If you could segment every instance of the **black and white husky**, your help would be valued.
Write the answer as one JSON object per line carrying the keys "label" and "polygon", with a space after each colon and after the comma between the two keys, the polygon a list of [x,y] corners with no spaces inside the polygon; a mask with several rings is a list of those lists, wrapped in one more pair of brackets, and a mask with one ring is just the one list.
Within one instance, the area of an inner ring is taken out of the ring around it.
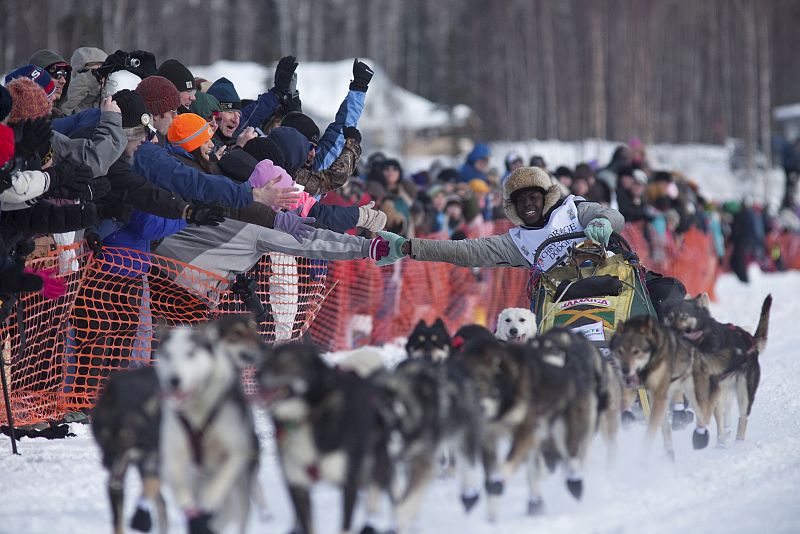
{"label": "black and white husky", "polygon": [[164,334],[158,352],[157,374],[165,399],[162,412],[160,450],[164,479],[187,518],[190,532],[219,532],[234,524],[244,533],[247,524],[251,498],[256,492],[259,447],[251,411],[245,399],[240,377],[242,365],[259,359],[263,352],[263,346],[254,327],[250,322],[237,318],[225,318],[193,329],[184,327],[174,329]]}

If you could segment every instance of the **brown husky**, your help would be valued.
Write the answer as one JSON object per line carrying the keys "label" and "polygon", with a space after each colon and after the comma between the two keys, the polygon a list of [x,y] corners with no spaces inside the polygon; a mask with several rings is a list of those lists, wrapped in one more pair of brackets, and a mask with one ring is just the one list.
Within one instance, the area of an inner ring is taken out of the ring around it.
{"label": "brown husky", "polygon": [[696,298],[675,302],[664,313],[664,323],[676,330],[702,351],[709,354],[720,353],[723,357],[739,350],[744,356],[744,362],[720,382],[721,396],[714,412],[718,427],[718,444],[724,446],[730,426],[733,397],[738,401],[739,417],[736,440],[744,440],[748,420],[760,379],[760,370],[759,357],[766,345],[772,297],[768,295],[764,300],[758,325],[754,335],[735,325],[719,323],[711,317],[708,308],[708,299],[706,295],[701,295]]}
{"label": "brown husky", "polygon": [[659,322],[653,316],[636,316],[619,326],[611,342],[612,351],[620,363],[622,374],[628,387],[637,387],[641,384],[646,388],[652,399],[652,406],[646,434],[646,445],[652,445],[659,424],[661,425],[666,451],[670,457],[674,457],[671,429],[666,417],[668,401],[679,391],[684,391],[697,415],[697,426],[693,438],[693,445],[698,450],[708,445],[708,424],[719,394],[719,381],[734,369],[743,364],[744,359],[739,351],[722,351],[712,354],[705,354],[677,333]]}

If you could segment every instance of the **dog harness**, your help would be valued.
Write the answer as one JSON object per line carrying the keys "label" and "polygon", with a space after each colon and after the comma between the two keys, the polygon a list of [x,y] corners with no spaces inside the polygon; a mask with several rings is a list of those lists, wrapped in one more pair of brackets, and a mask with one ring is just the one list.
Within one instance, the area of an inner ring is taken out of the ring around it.
{"label": "dog harness", "polygon": [[230,388],[220,400],[212,409],[206,418],[204,422],[199,428],[194,428],[182,412],[177,414],[179,420],[183,426],[189,438],[193,462],[198,466],[202,466],[204,459],[203,438],[206,431],[217,417],[225,403],[229,398],[237,398],[236,392],[239,389],[235,386]]}

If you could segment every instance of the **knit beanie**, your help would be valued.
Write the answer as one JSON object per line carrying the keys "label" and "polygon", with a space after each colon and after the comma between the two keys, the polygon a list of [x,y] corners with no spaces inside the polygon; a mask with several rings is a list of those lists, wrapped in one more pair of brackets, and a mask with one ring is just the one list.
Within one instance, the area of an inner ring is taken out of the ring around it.
{"label": "knit beanie", "polygon": [[11,95],[5,87],[0,85],[0,122],[2,122],[9,114],[12,108],[13,101]]}
{"label": "knit beanie", "polygon": [[180,96],[178,91],[174,84],[165,78],[160,76],[149,76],[141,81],[136,88],[136,92],[141,96],[149,113],[155,116],[162,115],[170,111],[175,111],[180,105]]}
{"label": "knit beanie", "polygon": [[192,102],[189,108],[190,111],[209,121],[212,117],[214,112],[220,112],[221,110],[220,104],[216,97],[207,93],[197,92],[195,95],[196,100]]}
{"label": "knit beanie", "polygon": [[151,122],[151,118],[147,111],[146,107],[142,98],[137,92],[127,89],[123,89],[113,95],[113,100],[120,106],[122,117],[122,127],[129,139],[134,139],[142,136],[147,133],[147,128]]}
{"label": "knit beanie", "polygon": [[174,84],[178,91],[187,91],[195,89],[194,78],[188,68],[178,61],[174,59],[168,59],[162,63],[157,72],[157,75],[166,78]]}
{"label": "knit beanie", "polygon": [[47,71],[35,65],[29,64],[16,69],[8,74],[5,78],[5,83],[6,85],[12,80],[19,78],[27,78],[37,83],[45,92],[47,97],[49,97],[53,95],[56,89],[56,85]]}
{"label": "knit beanie", "polygon": [[11,124],[15,124],[23,121],[27,119],[34,119],[48,116],[52,110],[52,105],[47,96],[40,86],[28,78],[18,78],[12,81],[6,86],[13,100],[13,105],[7,121]]}
{"label": "knit beanie", "polygon": [[4,167],[6,163],[12,160],[14,156],[15,140],[15,136],[13,130],[7,126],[3,125],[0,125],[0,168]]}
{"label": "knit beanie", "polygon": [[258,161],[266,160],[270,160],[276,165],[284,168],[287,166],[284,155],[276,143],[272,140],[265,137],[258,137],[248,141],[243,148],[248,153]]}
{"label": "knit beanie", "polygon": [[280,150],[284,157],[286,166],[284,168],[291,174],[301,167],[306,161],[309,151],[308,140],[296,129],[289,127],[280,126],[272,130],[266,138],[273,141]]}
{"label": "knit beanie", "polygon": [[222,111],[241,111],[241,99],[236,91],[232,82],[226,78],[222,77],[214,82],[208,89],[207,93],[216,97],[219,102]]}
{"label": "knit beanie", "polygon": [[291,127],[299,131],[315,146],[319,144],[320,136],[320,130],[310,117],[300,112],[290,112],[281,120],[281,126]]}
{"label": "knit beanie", "polygon": [[191,152],[198,148],[211,139],[213,133],[208,123],[201,117],[193,113],[184,113],[175,118],[168,129],[167,136],[168,141],[174,145],[182,148],[188,152]]}
{"label": "knit beanie", "polygon": [[[251,186],[255,188],[260,187],[277,177],[281,179],[273,186],[277,188],[297,187],[297,185],[289,174],[285,170],[268,159],[265,159],[257,164],[248,180]],[[309,195],[301,195],[301,199],[288,209],[292,210],[296,209],[303,204],[304,198]],[[279,208],[273,206],[274,210]]]}

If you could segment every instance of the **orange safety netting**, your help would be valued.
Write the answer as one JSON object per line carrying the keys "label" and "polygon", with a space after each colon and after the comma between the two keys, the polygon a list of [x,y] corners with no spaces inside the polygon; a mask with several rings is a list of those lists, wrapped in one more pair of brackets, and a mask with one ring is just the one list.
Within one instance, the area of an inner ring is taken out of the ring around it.
{"label": "orange safety netting", "polygon": [[[111,371],[151,364],[151,353],[158,345],[158,330],[153,323],[168,325],[191,325],[224,314],[249,314],[237,296],[228,291],[228,279],[161,256],[120,248],[105,250],[100,258],[93,258],[77,246],[61,248],[54,256],[30,261],[29,266],[35,269],[59,266],[59,278],[68,284],[66,294],[55,300],[47,300],[38,294],[26,294],[14,308],[0,331],[15,424],[21,425],[58,419],[68,412],[91,407],[105,379]],[[276,254],[264,257],[248,275],[257,281],[257,293],[270,312],[270,317],[259,326],[266,340],[296,339],[307,329],[321,306],[326,275],[309,260]],[[0,397],[0,424],[6,424],[5,407]]]}

